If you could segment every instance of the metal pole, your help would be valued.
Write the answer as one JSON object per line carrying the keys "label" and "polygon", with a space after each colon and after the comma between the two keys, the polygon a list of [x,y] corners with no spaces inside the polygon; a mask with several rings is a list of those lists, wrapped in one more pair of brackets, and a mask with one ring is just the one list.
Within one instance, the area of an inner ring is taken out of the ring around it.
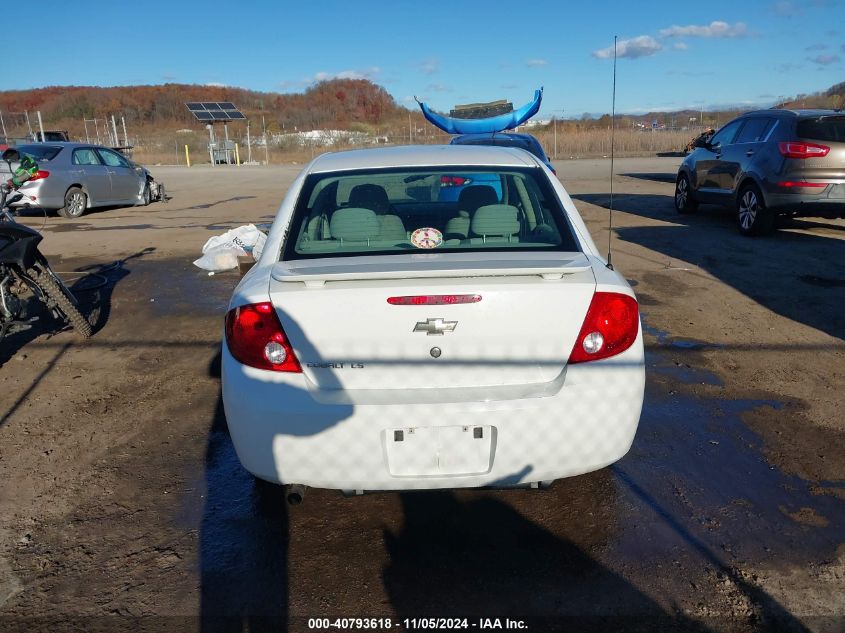
{"label": "metal pole", "polygon": [[410,111],[408,115],[409,119],[409,144],[413,144],[413,139],[411,123],[411,115]]}
{"label": "metal pole", "polygon": [[37,113],[38,122],[41,135],[41,142],[46,142],[46,138],[45,136],[43,124],[40,110],[38,110]]}
{"label": "metal pole", "polygon": [[33,133],[33,132],[30,120],[28,113],[28,110],[23,113],[25,114],[28,130],[30,137],[32,137]]}
{"label": "metal pole", "polygon": [[0,111],[0,127],[2,127],[3,135],[5,140],[7,140],[7,133],[3,119],[2,115],[2,111]]}
{"label": "metal pole", "polygon": [[209,150],[211,165],[215,167],[214,150],[214,141],[213,124],[207,124],[209,132],[209,139],[210,137],[209,145]]}
{"label": "metal pole", "polygon": [[[125,117],[123,115],[121,118],[122,120],[122,124],[124,136],[124,146],[128,147],[129,145],[128,138],[125,121]],[[178,141],[177,144],[178,146]],[[177,153],[178,155],[178,150]]]}
{"label": "metal pole", "polygon": [[115,117],[113,114],[111,117],[113,133],[114,135],[114,144],[112,144],[116,147],[119,146],[119,140],[116,125]]}
{"label": "metal pole", "polygon": [[224,137],[225,143],[224,145],[226,153],[226,160],[227,164],[231,165],[232,163],[229,147],[228,126],[226,122],[224,122]]}
{"label": "metal pole", "polygon": [[248,164],[252,162],[251,148],[250,125],[249,121],[247,121],[247,145],[248,153],[247,158]]}
{"label": "metal pole", "polygon": [[265,165],[269,165],[269,159],[268,144],[269,142],[267,136],[265,121],[264,115],[262,115],[262,124],[264,141],[265,153]]}
{"label": "metal pole", "polygon": [[554,158],[557,159],[558,152],[557,145],[557,117],[554,117],[553,121],[554,123]]}
{"label": "metal pole", "polygon": [[87,119],[83,119],[83,121],[85,129],[86,138],[86,142],[90,144],[90,139],[88,130],[87,125]]}

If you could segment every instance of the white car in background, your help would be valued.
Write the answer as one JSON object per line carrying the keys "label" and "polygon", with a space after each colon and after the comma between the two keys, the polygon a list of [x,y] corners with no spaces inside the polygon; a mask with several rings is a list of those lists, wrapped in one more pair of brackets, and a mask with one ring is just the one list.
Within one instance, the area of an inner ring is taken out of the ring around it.
{"label": "white car in background", "polygon": [[[226,318],[222,358],[222,395],[230,433],[242,465],[256,477],[267,482],[343,490],[347,493],[384,490],[545,485],[556,479],[599,469],[620,459],[629,450],[639,422],[644,392],[644,356],[638,304],[625,278],[607,267],[563,186],[536,157],[520,149],[477,146],[420,146],[348,151],[320,156],[307,166],[292,185],[276,217],[260,260],[236,287]],[[477,186],[461,176],[458,201],[443,202],[438,190],[455,184],[455,173],[477,175]]]}

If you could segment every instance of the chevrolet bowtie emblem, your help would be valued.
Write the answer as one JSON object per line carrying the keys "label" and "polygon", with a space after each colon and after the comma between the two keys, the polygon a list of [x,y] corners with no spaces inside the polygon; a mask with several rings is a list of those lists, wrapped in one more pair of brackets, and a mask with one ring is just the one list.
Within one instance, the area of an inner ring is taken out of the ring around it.
{"label": "chevrolet bowtie emblem", "polygon": [[441,318],[430,318],[423,322],[417,322],[412,332],[424,332],[428,335],[442,335],[446,332],[450,332],[454,331],[457,325],[457,321],[446,321]]}

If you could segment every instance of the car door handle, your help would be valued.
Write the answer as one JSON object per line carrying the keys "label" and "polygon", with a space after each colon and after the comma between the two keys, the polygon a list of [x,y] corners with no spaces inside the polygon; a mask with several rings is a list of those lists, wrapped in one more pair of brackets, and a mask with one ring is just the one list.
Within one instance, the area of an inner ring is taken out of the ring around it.
{"label": "car door handle", "polygon": [[755,152],[753,151],[755,150],[749,150],[746,152],[746,156],[749,157],[753,156]]}
{"label": "car door handle", "polygon": [[722,153],[718,153],[715,155],[715,159],[718,160],[720,160],[722,155],[720,154]]}

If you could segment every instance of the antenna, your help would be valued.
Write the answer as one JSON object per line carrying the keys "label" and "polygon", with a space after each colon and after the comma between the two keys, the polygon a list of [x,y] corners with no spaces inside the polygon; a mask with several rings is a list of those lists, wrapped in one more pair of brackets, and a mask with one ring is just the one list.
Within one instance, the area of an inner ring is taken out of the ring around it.
{"label": "antenna", "polygon": [[610,176],[610,192],[609,215],[608,242],[607,267],[613,271],[611,247],[612,227],[613,199],[614,153],[615,155],[615,147],[614,143],[615,135],[615,107],[616,85],[617,42],[618,36],[614,36],[614,52],[613,75],[612,107],[611,130],[611,153]]}

